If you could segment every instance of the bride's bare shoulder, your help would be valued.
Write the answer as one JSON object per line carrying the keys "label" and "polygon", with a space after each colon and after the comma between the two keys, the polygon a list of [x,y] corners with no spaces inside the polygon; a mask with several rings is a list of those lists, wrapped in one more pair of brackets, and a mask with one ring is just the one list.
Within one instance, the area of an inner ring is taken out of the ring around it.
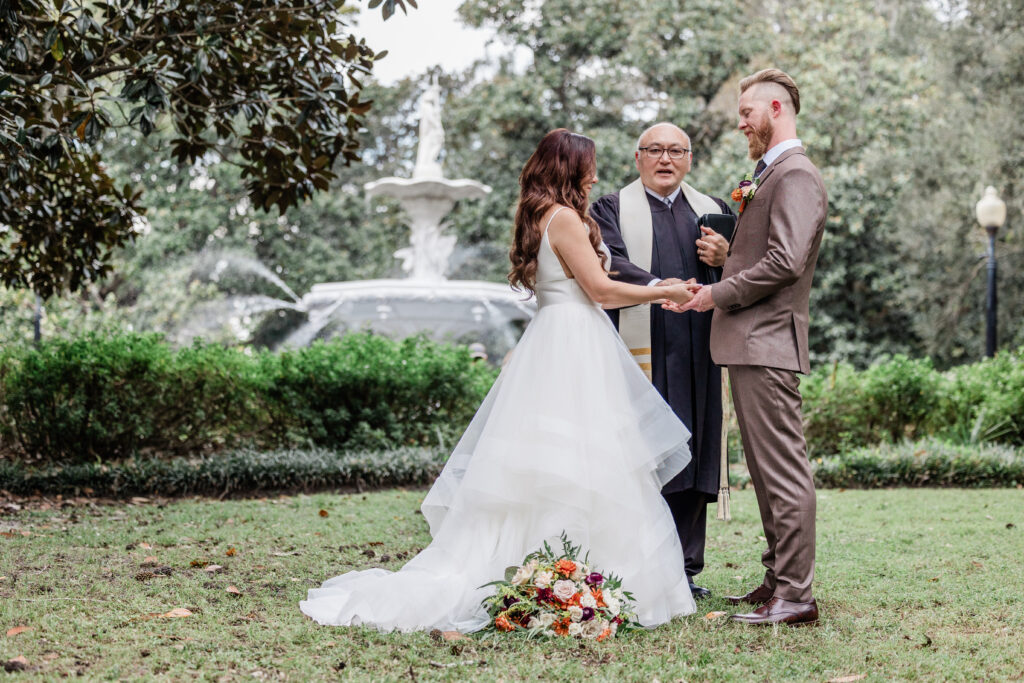
{"label": "bride's bare shoulder", "polygon": [[556,206],[551,208],[544,219],[548,224],[549,239],[555,239],[564,237],[575,238],[581,234],[581,230],[584,226],[583,222],[575,210],[569,207],[562,207]]}

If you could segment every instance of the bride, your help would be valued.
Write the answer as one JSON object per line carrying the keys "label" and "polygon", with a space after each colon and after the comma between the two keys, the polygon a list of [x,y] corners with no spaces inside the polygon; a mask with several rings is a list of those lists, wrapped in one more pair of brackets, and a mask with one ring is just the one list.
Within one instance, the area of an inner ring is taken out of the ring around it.
{"label": "bride", "polygon": [[616,308],[667,299],[681,304],[693,297],[689,283],[655,288],[616,282],[607,277],[609,256],[587,207],[596,172],[595,145],[590,138],[561,129],[548,132],[521,172],[509,282],[535,293],[539,309],[421,506],[434,540],[397,573],[374,568],[331,578],[299,604],[302,611],[320,624],[371,626],[384,631],[440,629],[468,632],[483,628],[489,620],[480,603],[494,588],[483,588],[548,540],[556,548],[562,532],[590,553],[590,565],[621,576],[624,588],[634,594],[640,624],[654,626],[694,611],[675,524],[659,490],[689,462],[688,432],[639,369],[601,307]]}

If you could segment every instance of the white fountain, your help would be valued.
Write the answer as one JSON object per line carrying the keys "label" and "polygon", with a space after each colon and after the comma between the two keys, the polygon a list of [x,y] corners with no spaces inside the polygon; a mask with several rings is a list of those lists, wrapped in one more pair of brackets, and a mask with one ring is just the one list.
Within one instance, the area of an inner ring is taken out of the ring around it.
{"label": "white fountain", "polygon": [[423,332],[432,338],[466,343],[483,342],[493,359],[511,348],[535,311],[535,304],[508,285],[483,281],[447,280],[446,274],[456,237],[445,233],[443,220],[457,200],[483,198],[492,188],[471,179],[448,179],[443,176],[440,158],[445,136],[441,121],[440,87],[434,80],[421,98],[417,156],[412,178],[387,177],[364,185],[368,198],[380,195],[396,198],[410,217],[410,245],[395,252],[408,276],[404,279],[384,279],[316,284],[302,299],[302,307],[309,312],[308,322],[287,338],[285,345],[302,347],[315,339],[364,328],[397,338]]}

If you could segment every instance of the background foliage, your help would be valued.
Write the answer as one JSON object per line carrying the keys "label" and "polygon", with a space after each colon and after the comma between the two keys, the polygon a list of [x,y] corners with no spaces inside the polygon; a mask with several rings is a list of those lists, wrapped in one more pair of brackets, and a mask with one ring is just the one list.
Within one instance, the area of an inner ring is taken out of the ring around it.
{"label": "background foliage", "polygon": [[47,340],[37,348],[19,347],[0,349],[0,453],[28,461],[51,461],[60,463],[99,462],[139,455],[203,455],[243,444],[267,448],[316,445],[335,449],[391,449],[406,446],[450,446],[463,431],[496,376],[489,364],[473,362],[467,349],[438,344],[414,337],[399,342],[360,333],[295,351],[252,353],[201,342],[176,350],[155,334],[127,334],[105,337],[93,334],[71,339]]}
{"label": "background foliage", "polygon": [[[984,235],[972,216],[983,185],[994,184],[1008,204],[1007,226],[998,237],[1001,347],[1014,349],[1024,343],[1021,227],[1024,202],[1024,141],[1012,132],[1024,103],[1022,13],[1016,3],[990,0],[852,0],[845,2],[778,0],[752,7],[747,3],[592,0],[467,0],[459,11],[466,24],[492,29],[506,49],[460,73],[437,74],[445,93],[446,175],[479,179],[495,189],[486,199],[458,204],[448,220],[459,241],[449,275],[502,281],[519,170],[542,134],[562,124],[593,136],[599,145],[599,193],[613,191],[631,179],[634,139],[649,122],[669,118],[690,131],[696,156],[690,182],[721,197],[750,166],[744,140],[734,129],[738,77],[771,63],[794,73],[804,95],[799,133],[825,177],[830,196],[830,219],[813,290],[811,346],[815,363],[841,360],[860,368],[894,354],[931,358],[938,369],[981,357],[984,343]],[[177,161],[165,152],[180,135],[170,114],[154,113],[152,133],[105,135],[91,146],[115,185],[141,188],[147,216],[136,223],[137,237],[113,255],[114,270],[72,297],[48,298],[43,333],[52,336],[113,327],[162,332],[184,345],[195,335],[234,344],[272,345],[295,320],[291,295],[266,276],[269,272],[300,294],[315,282],[399,275],[393,251],[405,242],[404,217],[393,203],[365,198],[361,184],[383,175],[408,175],[415,152],[416,106],[426,78],[419,73],[387,87],[367,80],[358,97],[375,102],[351,138],[362,150],[362,165],[331,164],[331,187],[272,216],[251,199],[250,181],[226,152]],[[31,296],[10,288],[0,292],[0,342],[23,343],[31,337]]]}

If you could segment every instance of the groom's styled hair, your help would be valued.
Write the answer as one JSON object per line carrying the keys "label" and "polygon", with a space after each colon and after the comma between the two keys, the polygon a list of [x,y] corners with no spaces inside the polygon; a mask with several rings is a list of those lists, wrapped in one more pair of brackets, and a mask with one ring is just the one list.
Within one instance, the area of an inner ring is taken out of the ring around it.
{"label": "groom's styled hair", "polygon": [[790,97],[794,110],[795,114],[799,114],[800,110],[800,99],[798,87],[790,76],[781,70],[774,68],[768,68],[746,77],[740,82],[739,87],[741,94],[753,86],[760,83],[771,83],[779,85],[786,90]]}

